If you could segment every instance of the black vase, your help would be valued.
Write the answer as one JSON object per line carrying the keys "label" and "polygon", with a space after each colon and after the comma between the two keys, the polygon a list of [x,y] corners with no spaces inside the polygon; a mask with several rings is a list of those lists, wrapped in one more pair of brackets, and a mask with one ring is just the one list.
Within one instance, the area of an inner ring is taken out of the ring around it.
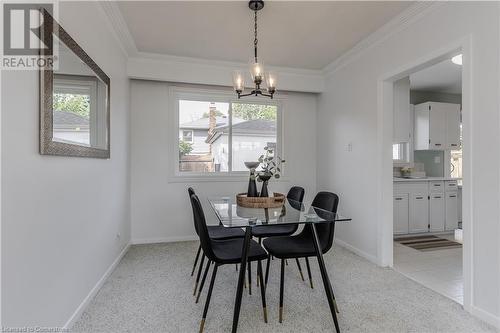
{"label": "black vase", "polygon": [[259,177],[262,181],[262,187],[260,195],[260,197],[268,197],[268,181],[271,177],[272,176],[268,176],[260,175]]}
{"label": "black vase", "polygon": [[250,176],[247,192],[247,197],[258,197],[257,187],[256,185],[255,178],[251,177]]}
{"label": "black vase", "polygon": [[268,181],[263,181],[262,188],[260,193],[260,197],[266,197],[270,196],[268,194]]}

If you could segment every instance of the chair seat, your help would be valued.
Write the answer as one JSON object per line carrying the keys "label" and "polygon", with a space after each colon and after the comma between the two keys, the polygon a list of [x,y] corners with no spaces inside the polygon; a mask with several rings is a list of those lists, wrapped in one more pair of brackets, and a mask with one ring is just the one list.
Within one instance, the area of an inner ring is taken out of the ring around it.
{"label": "chair seat", "polygon": [[266,238],[263,242],[264,247],[268,252],[271,255],[280,259],[298,258],[305,257],[316,256],[316,251],[314,246],[312,237],[305,237],[302,235],[298,235],[296,236],[290,236],[278,237]]}
{"label": "chair seat", "polygon": [[[240,263],[242,254],[244,239],[238,238],[237,239],[223,240],[213,240],[211,243],[213,251],[217,259],[215,261],[221,264],[227,264]],[[248,253],[248,261],[265,260],[268,256],[266,252],[256,241],[250,240],[249,248]]]}
{"label": "chair seat", "polygon": [[243,238],[245,237],[245,233],[242,229],[238,228],[228,228],[220,225],[218,226],[207,226],[210,239],[217,240],[224,240],[236,238]]}
{"label": "chair seat", "polygon": [[284,236],[288,236],[292,234],[297,231],[298,228],[297,225],[277,225],[273,226],[257,226],[252,229],[252,235],[256,237],[269,237]]}

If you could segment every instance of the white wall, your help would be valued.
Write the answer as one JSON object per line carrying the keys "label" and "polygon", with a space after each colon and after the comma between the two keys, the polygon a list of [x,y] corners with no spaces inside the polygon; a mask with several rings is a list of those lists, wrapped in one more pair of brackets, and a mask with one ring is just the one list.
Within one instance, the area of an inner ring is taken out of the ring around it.
{"label": "white wall", "polygon": [[[500,141],[498,96],[499,56],[499,9],[497,3],[450,2],[436,7],[398,32],[377,43],[336,70],[327,81],[325,91],[319,99],[318,128],[318,151],[322,152],[318,157],[318,189],[329,188],[339,192],[341,199],[340,206],[346,214],[353,217],[352,223],[339,226],[336,237],[372,259],[377,258],[377,218],[379,211],[378,195],[384,191],[378,180],[384,175],[391,174],[389,161],[387,170],[379,170],[377,163],[380,154],[377,143],[382,134],[378,132],[377,97],[377,83],[382,77],[429,55],[449,44],[471,35],[472,54],[470,59],[472,71],[471,79],[472,89],[470,117],[472,126],[469,130],[473,140],[465,143],[471,164],[474,179],[464,180],[464,190],[468,185],[473,202],[472,259],[473,265],[471,311],[492,323],[500,325],[500,291],[499,186],[500,152],[497,147]],[[347,152],[346,145],[352,141],[352,152]],[[390,146],[383,149],[389,157]]]}
{"label": "white wall", "polygon": [[[169,164],[174,162],[172,156],[168,156],[169,138],[173,137],[168,132],[168,113],[171,112],[169,99],[169,83],[133,80],[131,84],[132,141],[131,146],[131,202],[132,236],[133,242],[152,242],[156,241],[190,239],[195,236],[190,206],[187,194],[187,187],[192,185],[205,202],[206,197],[210,195],[233,194],[239,191],[243,192],[247,189],[248,180],[234,182],[223,181],[201,182],[169,182]],[[287,162],[285,181],[270,183],[270,190],[287,191],[289,187],[296,184],[305,187],[308,199],[313,197],[316,186],[316,95],[304,93],[289,93],[283,103],[284,131],[284,158]],[[205,213],[214,219],[212,212],[206,206]]]}
{"label": "white wall", "polygon": [[2,326],[64,326],[85,298],[125,247],[130,238],[129,193],[129,153],[129,84],[126,74],[126,59],[108,28],[104,15],[96,2],[60,2],[60,23],[108,75],[111,79],[111,156],[110,160],[66,157],[43,156],[38,153],[39,136],[38,121],[38,71],[3,71],[2,76],[2,126],[1,130],[2,226]]}

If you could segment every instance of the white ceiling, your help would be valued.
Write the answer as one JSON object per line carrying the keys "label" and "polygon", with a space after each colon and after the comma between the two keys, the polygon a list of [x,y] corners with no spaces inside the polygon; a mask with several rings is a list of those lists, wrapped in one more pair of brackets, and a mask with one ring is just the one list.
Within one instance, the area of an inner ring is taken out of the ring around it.
{"label": "white ceiling", "polygon": [[437,64],[410,75],[410,88],[413,90],[448,93],[461,94],[462,88],[462,66],[452,63],[451,59],[448,59]]}
{"label": "white ceiling", "polygon": [[[259,12],[259,53],[264,63],[276,66],[310,69],[321,69],[350,49],[358,42],[379,28],[414,2],[406,1],[369,2],[349,1],[342,2],[326,1],[320,2],[312,1],[266,1],[264,9]],[[121,1],[118,6],[139,52],[144,52],[224,61],[249,62],[253,53],[253,14],[249,9],[246,1]]]}

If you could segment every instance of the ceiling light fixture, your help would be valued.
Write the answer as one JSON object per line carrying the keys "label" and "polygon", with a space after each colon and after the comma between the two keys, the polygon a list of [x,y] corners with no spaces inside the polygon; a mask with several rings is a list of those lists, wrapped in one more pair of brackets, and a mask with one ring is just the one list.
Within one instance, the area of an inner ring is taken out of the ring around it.
{"label": "ceiling light fixture", "polygon": [[[251,0],[248,5],[251,10],[254,11],[254,55],[250,63],[250,71],[253,82],[255,86],[251,93],[243,94],[244,88],[244,77],[241,72],[235,71],[233,75],[233,86],[239,98],[246,96],[263,96],[273,98],[273,96],[276,91],[276,75],[270,72],[266,73],[264,71],[262,60],[259,61],[257,49],[258,45],[257,30],[257,12],[264,7],[264,0]],[[260,89],[265,77],[266,83],[267,93]]]}
{"label": "ceiling light fixture", "polygon": [[451,58],[451,60],[454,64],[458,65],[462,65],[462,54],[459,54]]}

